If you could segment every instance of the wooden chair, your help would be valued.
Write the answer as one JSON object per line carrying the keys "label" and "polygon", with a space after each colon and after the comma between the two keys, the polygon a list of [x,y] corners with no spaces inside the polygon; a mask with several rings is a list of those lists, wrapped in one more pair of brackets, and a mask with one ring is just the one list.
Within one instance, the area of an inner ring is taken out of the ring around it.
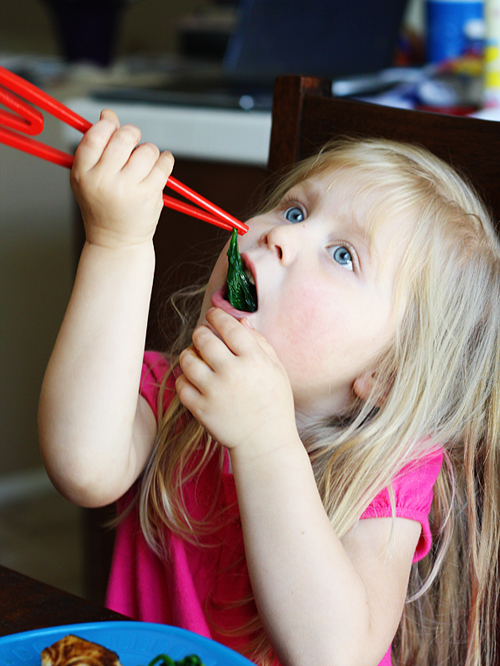
{"label": "wooden chair", "polygon": [[[500,188],[498,182],[498,156],[500,152],[500,123],[384,107],[377,105],[331,98],[331,82],[323,79],[293,76],[287,76],[276,79],[271,140],[268,166],[271,174],[280,174],[297,161],[312,154],[330,138],[342,135],[373,136],[413,142],[423,145],[442,158],[464,171],[490,205],[496,220],[500,220]],[[86,548],[87,596],[92,600],[102,602],[110,565],[112,534],[101,526],[107,515],[107,510],[85,510],[85,539]],[[159,260],[157,264],[156,284],[165,285],[167,271],[166,252],[172,254],[180,241],[174,240],[161,226],[155,240]],[[211,192],[209,183],[203,188],[193,182],[189,174],[178,174],[180,178],[237,215],[238,211],[234,204],[229,206]],[[150,320],[150,333],[156,331],[161,300],[153,296]],[[257,174],[252,190],[264,179],[263,174]],[[205,177],[209,179],[214,176],[209,172]],[[207,226],[206,233],[213,233]]]}
{"label": "wooden chair", "polygon": [[338,136],[380,137],[420,144],[457,168],[468,177],[489,205],[496,220],[500,220],[500,123],[468,118],[410,110],[399,109],[331,97],[331,82],[323,79],[294,76],[284,76],[277,79],[275,87],[271,140],[268,167],[273,172],[281,172],[295,162],[312,154],[329,139]]}

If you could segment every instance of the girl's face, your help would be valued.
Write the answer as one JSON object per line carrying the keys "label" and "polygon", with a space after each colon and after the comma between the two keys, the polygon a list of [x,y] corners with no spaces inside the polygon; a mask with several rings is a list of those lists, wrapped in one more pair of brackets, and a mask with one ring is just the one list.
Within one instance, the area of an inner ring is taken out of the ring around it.
{"label": "girl's face", "polygon": [[366,212],[375,201],[374,194],[365,195],[353,214],[351,193],[363,186],[363,177],[352,173],[340,178],[329,172],[309,178],[290,190],[276,209],[249,220],[249,233],[239,237],[239,246],[244,264],[255,280],[259,307],[254,313],[238,312],[226,301],[227,245],[221,253],[209,281],[199,321],[204,324],[206,311],[213,306],[219,307],[237,318],[248,317],[254,327],[267,338],[287,370],[293,390],[298,421],[328,416],[342,412],[352,402],[354,380],[369,375],[378,356],[394,338],[396,323],[393,302],[396,272],[406,246],[405,237],[411,230],[411,224],[404,220],[378,222],[372,234],[362,225]]}

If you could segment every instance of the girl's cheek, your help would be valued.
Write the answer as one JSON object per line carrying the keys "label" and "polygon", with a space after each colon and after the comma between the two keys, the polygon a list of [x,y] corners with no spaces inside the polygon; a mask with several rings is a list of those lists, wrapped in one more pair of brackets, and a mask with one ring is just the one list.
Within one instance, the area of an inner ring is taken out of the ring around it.
{"label": "girl's cheek", "polygon": [[[228,265],[227,252],[229,245],[229,240],[224,246],[218,257],[215,265],[213,269],[210,277],[209,284],[216,282],[220,282],[221,279],[226,280]],[[217,287],[221,286],[217,283]]]}

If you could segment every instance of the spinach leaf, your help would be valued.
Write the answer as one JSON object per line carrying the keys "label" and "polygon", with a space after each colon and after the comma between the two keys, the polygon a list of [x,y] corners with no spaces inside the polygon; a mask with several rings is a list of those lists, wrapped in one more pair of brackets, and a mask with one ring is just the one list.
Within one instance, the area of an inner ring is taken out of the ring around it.
{"label": "spinach leaf", "polygon": [[148,666],[156,666],[156,664],[160,664],[162,666],[204,666],[202,661],[200,657],[196,655],[189,655],[178,661],[175,661],[166,654],[159,655],[150,662]]}
{"label": "spinach leaf", "polygon": [[257,310],[257,298],[255,286],[250,281],[243,269],[243,265],[237,242],[238,232],[234,228],[227,254],[228,258],[227,289],[227,297],[230,304],[239,311],[254,312]]}

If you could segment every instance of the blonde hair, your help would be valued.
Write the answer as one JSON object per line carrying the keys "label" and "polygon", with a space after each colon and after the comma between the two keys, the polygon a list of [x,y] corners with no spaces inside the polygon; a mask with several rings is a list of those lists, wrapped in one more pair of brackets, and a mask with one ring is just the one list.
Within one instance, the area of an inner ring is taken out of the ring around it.
{"label": "blonde hair", "polygon": [[[414,223],[397,278],[395,301],[400,323],[395,339],[377,363],[372,391],[367,401],[357,401],[348,412],[311,425],[300,435],[309,453],[320,495],[337,535],[341,538],[357,521],[371,501],[407,465],[438,446],[444,449],[445,464],[435,485],[431,521],[434,543],[430,554],[412,568],[408,598],[393,649],[394,663],[424,666],[449,665],[492,666],[495,648],[498,557],[500,542],[499,513],[500,331],[500,248],[488,213],[469,184],[447,165],[420,147],[381,140],[345,140],[329,143],[319,154],[297,165],[276,190],[267,207],[273,208],[292,186],[314,175],[327,173],[348,185],[350,174],[364,174],[363,186],[353,193],[354,206],[370,193],[379,194],[366,216],[368,228],[376,227],[377,221],[411,219]],[[214,455],[222,469],[223,451],[174,397],[160,422],[157,446],[142,480],[140,507],[143,530],[151,547],[161,550],[164,525],[191,541],[210,530],[212,525],[193,520],[183,503],[182,488],[186,475],[193,478]],[[271,663],[274,658],[256,611],[253,626],[240,628],[243,635],[255,629],[249,656],[259,663]]]}

